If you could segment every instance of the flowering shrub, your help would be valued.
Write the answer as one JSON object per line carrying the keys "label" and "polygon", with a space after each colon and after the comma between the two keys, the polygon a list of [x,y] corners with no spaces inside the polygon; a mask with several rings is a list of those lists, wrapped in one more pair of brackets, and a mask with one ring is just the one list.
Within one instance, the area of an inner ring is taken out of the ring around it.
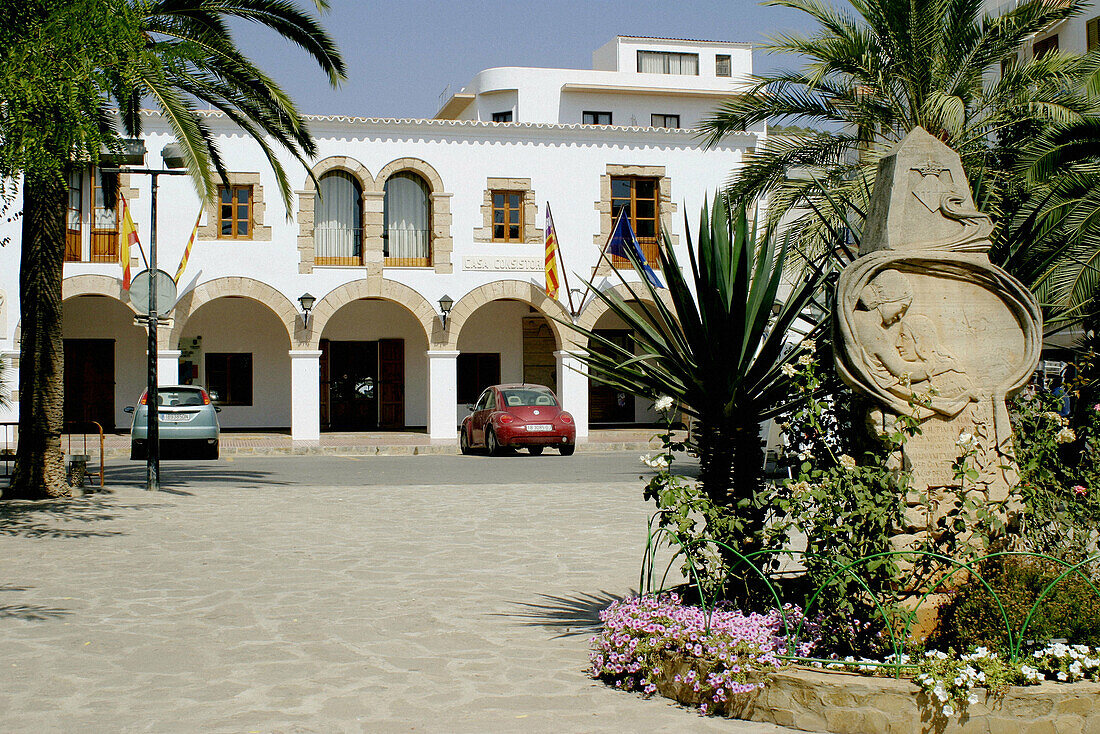
{"label": "flowering shrub", "polygon": [[1080,405],[1075,416],[1065,417],[1056,411],[1061,405],[1061,398],[1048,394],[1019,397],[1012,405],[1015,450],[1021,481],[1017,488],[1026,510],[1021,516],[1018,531],[1026,548],[1070,561],[1079,560],[1097,552],[1100,535],[1100,404]]}
{"label": "flowering shrub", "polygon": [[[701,607],[684,605],[676,593],[655,596],[633,596],[613,604],[600,614],[604,629],[593,638],[590,674],[624,690],[639,691],[648,695],[655,693],[660,683],[669,681],[687,687],[701,699],[700,709],[705,713],[721,707],[734,695],[751,692],[763,684],[749,681],[750,672],[779,669],[782,664],[777,655],[790,654],[809,655],[813,648],[813,642],[788,643],[783,626],[783,614],[792,632],[801,620],[800,610],[789,605],[765,614],[745,614],[736,610],[712,610],[709,620]],[[806,636],[812,637],[812,627]]]}

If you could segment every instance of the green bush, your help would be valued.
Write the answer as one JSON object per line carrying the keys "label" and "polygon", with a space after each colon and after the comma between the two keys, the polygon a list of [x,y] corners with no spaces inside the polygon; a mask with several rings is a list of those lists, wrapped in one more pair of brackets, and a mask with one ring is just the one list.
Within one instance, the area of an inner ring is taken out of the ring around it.
{"label": "green bush", "polygon": [[[1007,629],[995,600],[977,579],[969,579],[953,588],[948,602],[941,607],[937,629],[929,640],[930,648],[967,650],[978,645],[998,650],[1007,650],[1009,638]],[[1030,640],[1045,642],[1052,639],[1065,639],[1071,644],[1100,645],[1100,599],[1080,573],[1073,573],[1061,580],[1038,606],[1023,635],[1025,644]],[[999,556],[983,561],[979,571],[996,593],[1004,607],[1013,637],[1017,636],[1028,614],[1044,589],[1066,569],[1064,565],[1032,556]],[[1081,567],[1099,589],[1100,575],[1095,568]]]}

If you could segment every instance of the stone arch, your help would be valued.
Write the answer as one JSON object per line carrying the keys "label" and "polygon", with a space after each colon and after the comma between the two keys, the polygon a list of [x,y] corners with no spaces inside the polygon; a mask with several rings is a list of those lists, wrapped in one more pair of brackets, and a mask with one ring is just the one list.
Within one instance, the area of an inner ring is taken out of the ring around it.
{"label": "stone arch", "polygon": [[[578,326],[590,331],[594,328],[600,318],[609,311],[609,306],[602,300],[594,296],[590,302],[580,315],[577,321]],[[628,301],[637,299],[640,303],[653,304],[654,302],[649,296],[644,283],[633,283],[629,288],[626,284],[620,283],[608,288],[602,289],[603,293],[611,292]],[[671,300],[667,295],[667,290],[661,290],[660,295],[661,301],[670,309],[674,308]]]}
{"label": "stone arch", "polygon": [[[544,315],[568,321],[569,315],[559,302],[547,296],[542,286],[532,282],[515,280],[501,280],[488,283],[474,289],[466,294],[454,305],[448,319],[446,337],[446,349],[458,350],[458,339],[463,326],[469,317],[480,307],[494,300],[508,299],[522,301],[536,308]],[[569,344],[571,339],[560,324],[549,317],[548,322],[560,349]]]}
{"label": "stone arch", "polygon": [[421,323],[430,345],[442,340],[442,329],[436,310],[419,292],[404,284],[386,279],[357,279],[337,287],[324,296],[315,306],[311,315],[309,331],[299,331],[297,341],[305,348],[313,350],[319,349],[320,339],[326,325],[335,313],[346,304],[362,299],[378,299],[392,301],[406,308]]}
{"label": "stone arch", "polygon": [[288,298],[270,285],[254,279],[245,277],[223,277],[206,282],[187,292],[180,297],[174,309],[174,319],[169,336],[168,349],[177,349],[182,332],[189,318],[202,306],[218,298],[232,296],[249,298],[265,305],[276,315],[286,328],[288,337],[293,345],[298,319],[298,310]]}
{"label": "stone arch", "polygon": [[123,289],[122,280],[116,277],[98,274],[83,274],[62,279],[62,297],[64,301],[74,297],[91,295],[108,296],[124,303],[137,313],[130,301],[129,291]]}
{"label": "stone arch", "polygon": [[[367,225],[367,218],[375,207],[367,206],[368,195],[377,198],[373,193],[377,187],[376,181],[367,168],[356,159],[346,156],[329,156],[315,164],[310,170],[311,176],[307,174],[302,191],[298,191],[298,213],[299,232],[298,237],[299,273],[309,273],[313,271],[315,252],[314,232],[317,190],[315,179],[319,180],[324,174],[333,171],[342,171],[348,173],[359,183],[363,198],[364,211],[363,213],[364,239],[381,235],[380,226],[372,221]],[[376,233],[372,228],[379,228]]]}
{"label": "stone arch", "polygon": [[[130,301],[129,291],[123,289],[121,279],[111,276],[99,274],[82,274],[64,278],[62,282],[62,301],[82,296],[105,296],[117,300],[136,313],[138,312]],[[13,338],[13,345],[18,346],[21,340],[21,322],[16,322]]]}
{"label": "stone arch", "polygon": [[442,179],[436,169],[422,159],[409,157],[404,157],[387,163],[379,172],[374,182],[374,191],[382,193],[386,180],[394,174],[403,171],[411,171],[421,176],[428,184],[432,194],[439,194],[445,191]]}
{"label": "stone arch", "polygon": [[[382,248],[382,236],[385,184],[392,175],[404,171],[410,171],[424,179],[430,190],[429,196],[431,237],[431,257],[430,266],[439,274],[449,274],[453,272],[452,256],[453,250],[453,239],[451,233],[451,218],[450,201],[452,194],[445,191],[443,181],[436,169],[422,159],[409,157],[403,157],[390,162],[380,170],[375,180],[375,188],[370,195],[364,194],[365,198],[376,197],[379,207],[377,215],[368,213],[364,226],[369,227],[374,223],[378,224],[378,236],[376,245],[380,256]],[[372,248],[373,240],[368,236],[368,247]]]}
{"label": "stone arch", "polygon": [[314,178],[319,180],[323,174],[335,170],[340,170],[349,173],[359,181],[361,187],[364,192],[372,190],[377,186],[374,178],[366,167],[357,160],[347,156],[331,156],[317,162],[310,170],[312,177],[307,175],[303,189],[303,193],[316,193],[316,186]]}

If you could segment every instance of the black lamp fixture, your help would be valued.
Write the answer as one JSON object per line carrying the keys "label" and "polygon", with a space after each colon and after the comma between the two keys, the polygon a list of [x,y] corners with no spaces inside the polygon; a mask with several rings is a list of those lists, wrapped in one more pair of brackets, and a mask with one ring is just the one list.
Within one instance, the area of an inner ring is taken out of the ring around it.
{"label": "black lamp fixture", "polygon": [[316,300],[316,298],[307,292],[298,297],[298,301],[302,310],[303,322],[303,326],[308,329],[309,316]]}
{"label": "black lamp fixture", "polygon": [[448,295],[444,295],[439,299],[439,303],[443,328],[446,329],[446,322],[453,305],[453,299]]}

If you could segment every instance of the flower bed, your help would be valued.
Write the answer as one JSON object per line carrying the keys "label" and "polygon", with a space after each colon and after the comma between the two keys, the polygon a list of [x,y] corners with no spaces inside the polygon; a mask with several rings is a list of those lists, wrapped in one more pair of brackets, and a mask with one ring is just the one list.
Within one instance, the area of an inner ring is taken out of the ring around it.
{"label": "flower bed", "polygon": [[[884,661],[845,659],[816,666],[846,673],[790,669],[783,656],[807,657],[814,649],[815,627],[806,624],[807,641],[792,642],[785,637],[783,616],[792,630],[798,626],[802,612],[791,605],[762,615],[720,609],[708,615],[702,608],[684,605],[676,594],[626,598],[600,613],[605,628],[593,638],[590,674],[620,689],[667,696],[687,705],[697,705],[702,713],[718,713],[815,731],[887,731],[872,723],[898,717],[915,725],[934,719],[940,729],[957,720],[964,722],[980,717],[1004,717],[1054,721],[1059,717],[1075,717],[1072,730],[1081,730],[1086,722],[1100,733],[1100,704],[1092,705],[1100,699],[1100,686],[1090,685],[1088,691],[1059,683],[1100,682],[1100,648],[1053,643],[1019,660],[1009,660],[983,647],[958,657],[934,650],[912,660],[907,655]],[[899,662],[913,679],[891,679],[896,669],[882,664]],[[1036,702],[1029,703],[1028,688],[1038,687]],[[850,715],[840,716],[836,712],[850,709]]]}
{"label": "flower bed", "polygon": [[[697,694],[701,712],[706,713],[714,708],[724,708],[732,696],[749,693],[760,686],[759,682],[750,682],[749,674],[765,670],[778,670],[783,664],[776,655],[796,652],[783,636],[783,617],[777,609],[765,615],[720,609],[711,612],[708,625],[707,615],[701,608],[683,605],[679,596],[672,593],[659,596],[630,597],[608,607],[600,616],[605,628],[593,639],[590,674],[622,689],[641,692],[648,695],[658,692],[670,681]],[[799,609],[788,606],[783,609],[789,625],[797,625],[801,617]],[[798,655],[808,655],[814,646],[807,642],[797,646]]]}

